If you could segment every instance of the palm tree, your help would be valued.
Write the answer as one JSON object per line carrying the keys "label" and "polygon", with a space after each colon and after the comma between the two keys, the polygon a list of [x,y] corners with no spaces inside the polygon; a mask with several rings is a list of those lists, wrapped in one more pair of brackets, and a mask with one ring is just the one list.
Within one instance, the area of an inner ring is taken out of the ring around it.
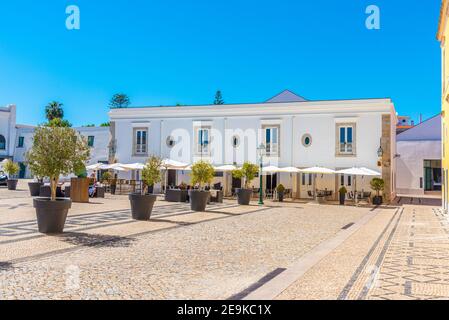
{"label": "palm tree", "polygon": [[50,102],[45,108],[46,117],[49,122],[55,119],[60,118],[58,119],[63,119],[64,115],[64,112],[62,108],[63,104],[56,101],[52,101],[54,102]]}

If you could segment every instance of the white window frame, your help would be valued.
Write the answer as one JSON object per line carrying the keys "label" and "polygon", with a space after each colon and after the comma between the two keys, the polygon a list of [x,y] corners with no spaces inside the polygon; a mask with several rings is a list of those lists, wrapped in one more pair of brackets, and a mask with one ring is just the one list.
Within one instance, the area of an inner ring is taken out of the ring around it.
{"label": "white window frame", "polygon": [[198,155],[209,155],[211,151],[211,127],[196,127],[195,130],[195,153]]}
{"label": "white window frame", "polygon": [[[280,154],[280,140],[281,142],[280,135],[280,125],[265,125],[262,127],[263,131],[263,139],[266,149],[266,155],[269,157],[275,156],[279,156]],[[270,132],[270,141],[267,141],[267,133],[268,129]],[[274,136],[273,133],[276,129],[276,142],[272,141]]]}
{"label": "white window frame", "polygon": [[[143,156],[148,155],[148,128],[134,128],[133,137],[133,154],[136,156]],[[143,133],[145,133],[145,139],[144,143],[142,143],[143,137]],[[140,144],[138,135],[140,132]]]}
{"label": "white window frame", "polygon": [[[338,123],[336,126],[336,156],[356,156],[356,123]],[[344,136],[342,139],[342,129],[344,132]],[[348,139],[350,135],[351,139]]]}

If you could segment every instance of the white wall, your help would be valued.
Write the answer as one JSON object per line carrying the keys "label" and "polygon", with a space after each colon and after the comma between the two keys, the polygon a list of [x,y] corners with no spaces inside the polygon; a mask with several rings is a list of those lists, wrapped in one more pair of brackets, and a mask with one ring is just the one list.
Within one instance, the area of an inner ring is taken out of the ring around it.
{"label": "white wall", "polygon": [[441,160],[441,141],[397,141],[397,151],[400,156],[397,160],[397,184],[396,186],[398,194],[413,194],[420,195],[424,194],[424,189],[420,187],[420,178],[424,178],[424,160]]}
{"label": "white wall", "polygon": [[0,134],[4,136],[6,140],[6,150],[0,150],[0,158],[12,157],[14,150],[15,129],[16,113],[16,105],[8,105],[8,106],[0,108]]}

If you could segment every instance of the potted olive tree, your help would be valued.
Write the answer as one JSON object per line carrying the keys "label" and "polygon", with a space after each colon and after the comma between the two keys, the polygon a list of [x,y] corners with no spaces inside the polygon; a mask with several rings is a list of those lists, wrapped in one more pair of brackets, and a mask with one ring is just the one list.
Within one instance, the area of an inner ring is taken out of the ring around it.
{"label": "potted olive tree", "polygon": [[30,193],[31,197],[36,197],[40,195],[40,190],[42,185],[43,186],[44,184],[43,179],[37,172],[33,172],[31,169],[31,173],[34,177],[34,181],[28,183]]}
{"label": "potted olive tree", "polygon": [[277,193],[279,202],[283,202],[284,198],[285,187],[281,184],[279,184],[276,188]]}
{"label": "potted olive tree", "polygon": [[204,188],[205,184],[210,184],[215,176],[215,171],[212,165],[204,161],[200,161],[192,165],[191,182],[194,186],[198,185],[199,189],[189,190],[189,194],[191,210],[196,211],[205,211],[210,195],[210,191],[205,191]]}
{"label": "potted olive tree", "polygon": [[76,164],[89,160],[90,150],[84,138],[74,130],[70,128],[58,127],[38,127],[35,131],[32,148],[27,152],[26,157],[32,171],[42,177],[49,177],[51,188],[51,198],[35,198],[33,202],[36,212],[39,232],[44,233],[62,233],[68,212],[72,203],[70,199],[62,198],[56,198],[56,194],[58,182],[61,175],[68,175],[73,172]]}
{"label": "potted olive tree", "polygon": [[4,172],[8,174],[8,178],[7,183],[8,190],[16,190],[18,182],[17,178],[16,180],[11,178],[16,175],[19,171],[20,169],[18,164],[13,162],[12,160],[8,160],[4,165],[3,168]]}
{"label": "potted olive tree", "polygon": [[238,204],[243,205],[249,205],[253,191],[250,187],[250,183],[255,179],[259,170],[258,166],[249,162],[245,162],[241,168],[233,171],[232,174],[234,178],[239,179],[244,179],[244,188],[240,188],[236,189]]}
{"label": "potted olive tree", "polygon": [[383,179],[379,178],[375,178],[371,180],[370,183],[372,190],[376,191],[376,195],[373,199],[373,204],[376,205],[380,205],[383,203],[383,199],[381,195],[380,197],[380,192],[384,190],[385,185],[385,181]]}
{"label": "potted olive tree", "polygon": [[148,159],[148,160],[145,166],[142,171],[142,180],[143,184],[142,188],[141,193],[133,193],[129,194],[129,199],[131,204],[132,218],[136,220],[141,220],[146,221],[150,219],[153,207],[157,197],[156,195],[147,193],[149,189],[153,190],[153,185],[161,181],[161,167],[162,161],[159,157],[153,156]]}
{"label": "potted olive tree", "polygon": [[346,186],[345,188],[344,186],[339,189],[339,201],[340,205],[345,205],[346,196],[348,192],[346,188]]}

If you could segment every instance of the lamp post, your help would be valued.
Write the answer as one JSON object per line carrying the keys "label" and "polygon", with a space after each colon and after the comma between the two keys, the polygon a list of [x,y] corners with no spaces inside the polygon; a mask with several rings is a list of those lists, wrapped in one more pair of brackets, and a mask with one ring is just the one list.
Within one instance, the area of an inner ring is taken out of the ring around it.
{"label": "lamp post", "polygon": [[262,143],[257,149],[258,154],[259,158],[260,165],[259,176],[260,183],[259,198],[259,205],[264,205],[263,198],[263,158],[264,154],[266,151],[266,146]]}

